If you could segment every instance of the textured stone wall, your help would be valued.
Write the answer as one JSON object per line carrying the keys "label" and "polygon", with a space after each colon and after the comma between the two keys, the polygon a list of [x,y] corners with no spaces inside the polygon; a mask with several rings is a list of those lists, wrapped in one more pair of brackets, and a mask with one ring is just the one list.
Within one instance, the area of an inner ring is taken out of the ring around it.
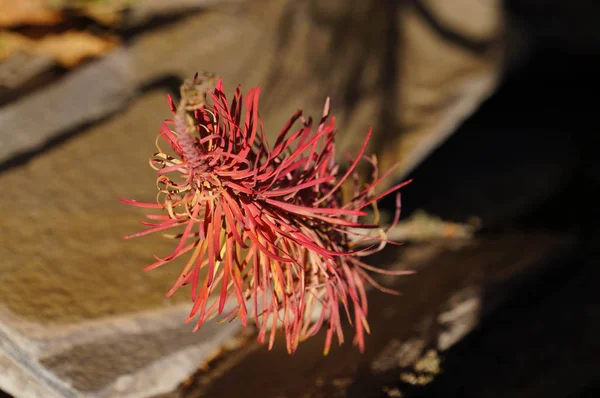
{"label": "textured stone wall", "polygon": [[309,115],[319,116],[326,96],[331,96],[333,111],[339,119],[339,150],[355,151],[370,126],[376,131],[368,151],[378,154],[384,167],[399,160],[400,166],[393,178],[404,177],[495,89],[502,63],[504,24],[499,2],[468,0],[408,2],[388,1],[307,1],[251,0],[218,7],[208,4],[204,10],[138,34],[122,48],[0,108],[0,185],[5,188],[0,198],[0,387],[15,394],[28,390],[28,396],[147,396],[172,390],[236,332],[237,324],[206,327],[195,335],[183,324],[188,306],[187,297],[180,295],[165,301],[164,294],[175,280],[176,264],[144,274],[140,269],[170,248],[160,236],[125,242],[119,237],[133,231],[141,214],[115,200],[119,197],[153,200],[154,176],[147,164],[161,120],[168,116],[166,93],[177,88],[162,83],[190,76],[201,68],[221,74],[229,92],[238,84],[263,87],[263,115],[270,137],[299,106]]}

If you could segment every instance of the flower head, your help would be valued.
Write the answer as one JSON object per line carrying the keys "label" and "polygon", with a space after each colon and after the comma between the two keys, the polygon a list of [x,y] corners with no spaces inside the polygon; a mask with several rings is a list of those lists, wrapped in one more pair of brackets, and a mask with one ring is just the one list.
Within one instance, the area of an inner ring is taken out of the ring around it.
{"label": "flower head", "polygon": [[[363,156],[371,131],[367,135],[359,153],[343,174],[335,160],[334,134],[335,118],[329,118],[329,98],[315,131],[311,119],[305,120],[301,111],[296,112],[280,132],[272,148],[267,144],[258,110],[260,88],[250,89],[245,100],[238,85],[231,103],[227,102],[221,79],[217,80],[212,92],[204,84],[214,78],[207,74],[202,81],[194,79],[182,85],[182,100],[176,108],[169,98],[174,120],[164,122],[159,137],[169,145],[173,155],[163,151],[157,141],[158,152],[153,155],[149,163],[157,171],[158,203],[147,203],[121,199],[126,203],[161,210],[159,214],[146,215],[152,222],[142,222],[148,228],[127,238],[168,230],[180,231],[171,236],[179,241],[172,253],[145,268],[154,269],[182,256],[187,256],[186,264],[167,296],[190,283],[193,306],[187,321],[196,320],[195,331],[207,320],[219,315],[227,320],[239,317],[245,327],[250,316],[258,328],[260,341],[268,340],[271,347],[280,324],[284,332],[288,351],[293,354],[301,341],[315,334],[323,327],[327,328],[325,347],[326,354],[335,334],[341,345],[344,339],[341,325],[343,312],[355,329],[355,344],[364,349],[364,332],[368,333],[366,283],[379,287],[366,271],[385,272],[363,263],[361,257],[382,249],[388,242],[384,232],[376,223],[368,224],[361,221],[366,209],[382,197],[399,189],[408,182],[395,186],[377,196],[374,188],[385,176],[378,176],[376,159]],[[355,169],[361,159],[370,162],[374,169],[371,184],[361,187]],[[355,181],[351,199],[344,200],[341,188],[344,182]],[[375,245],[359,249],[361,241],[373,240],[373,234],[358,232],[365,229],[377,229]],[[399,198],[394,224],[399,217]],[[293,130],[295,123],[301,121],[301,127]]]}

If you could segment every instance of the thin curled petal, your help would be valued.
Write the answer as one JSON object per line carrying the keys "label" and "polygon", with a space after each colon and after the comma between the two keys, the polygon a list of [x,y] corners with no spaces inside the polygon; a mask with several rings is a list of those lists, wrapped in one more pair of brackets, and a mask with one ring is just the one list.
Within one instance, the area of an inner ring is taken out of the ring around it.
{"label": "thin curled petal", "polygon": [[[330,117],[330,98],[326,100],[322,115],[315,130],[311,118],[304,119],[299,109],[280,130],[272,149],[266,141],[263,123],[259,116],[260,87],[251,90],[244,96],[239,85],[229,104],[221,80],[204,72],[182,86],[182,99],[177,106],[168,98],[173,119],[163,123],[159,136],[176,155],[165,153],[157,141],[157,152],[150,158],[150,165],[157,174],[157,204],[121,199],[125,204],[162,212],[148,215],[143,224],[148,229],[126,236],[133,238],[182,226],[183,231],[169,236],[178,241],[172,253],[163,258],[158,257],[146,270],[164,266],[185,255],[189,256],[167,296],[188,285],[193,303],[187,322],[195,321],[194,331],[215,316],[227,322],[239,318],[244,326],[251,316],[258,331],[258,340],[272,347],[277,334],[276,330],[281,328],[289,353],[295,352],[301,342],[326,327],[324,353],[328,353],[334,339],[343,344],[342,318],[346,318],[355,329],[354,342],[362,352],[369,329],[367,320],[368,306],[365,285],[371,285],[383,291],[394,293],[374,280],[366,271],[390,275],[406,275],[412,272],[382,270],[359,260],[364,256],[381,250],[391,242],[378,224],[377,200],[402,188],[411,181],[401,183],[376,196],[375,188],[391,170],[379,176],[376,159],[364,155],[372,130],[368,131],[356,157],[348,156],[349,168],[340,176],[335,154],[335,117]],[[363,159],[372,167],[371,181],[365,186],[359,184],[358,165]],[[347,201],[342,200],[341,187],[354,182],[354,197]],[[363,221],[368,205],[375,209],[375,222],[367,223]],[[400,201],[398,196],[393,225],[398,221]],[[368,243],[369,247],[356,249],[357,243]],[[366,229],[375,230],[374,234],[358,232]],[[303,124],[297,128],[293,126],[299,121]]]}

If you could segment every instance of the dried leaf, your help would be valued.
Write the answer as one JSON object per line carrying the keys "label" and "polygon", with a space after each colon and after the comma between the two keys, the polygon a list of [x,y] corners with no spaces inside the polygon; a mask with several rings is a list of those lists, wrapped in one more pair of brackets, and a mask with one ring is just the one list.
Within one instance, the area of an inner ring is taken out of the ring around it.
{"label": "dried leaf", "polygon": [[0,0],[0,27],[5,28],[26,24],[39,25],[53,25],[61,21],[62,17],[59,10],[50,6],[49,0]]}
{"label": "dried leaf", "polygon": [[101,56],[120,45],[119,39],[112,37],[98,37],[86,32],[69,31],[59,34],[46,36],[40,39],[34,40],[20,34],[11,32],[0,32],[0,61],[7,59],[14,54],[19,53],[25,53],[50,58],[63,67],[71,68],[88,58]]}

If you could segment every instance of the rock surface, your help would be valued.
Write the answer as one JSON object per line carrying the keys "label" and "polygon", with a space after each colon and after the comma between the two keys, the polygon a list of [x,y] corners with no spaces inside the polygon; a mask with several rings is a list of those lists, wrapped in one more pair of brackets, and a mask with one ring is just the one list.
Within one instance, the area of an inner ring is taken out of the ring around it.
{"label": "rock surface", "polygon": [[0,139],[0,162],[4,162],[19,153],[38,148],[50,139],[62,133],[66,133],[85,124],[97,121],[117,111],[130,101],[136,89],[132,84],[133,71],[128,52],[122,49],[114,52],[92,64],[82,67],[45,89],[32,94],[0,109],[0,123],[4,127]]}
{"label": "rock surface", "polygon": [[[458,357],[453,364],[447,364],[448,350],[452,350],[464,337],[514,296],[516,292],[530,290],[532,282],[541,280],[551,268],[563,273],[571,264],[563,262],[581,249],[581,242],[576,235],[550,232],[530,232],[491,234],[467,242],[460,240],[416,244],[398,249],[390,247],[375,256],[383,260],[391,250],[397,252],[395,267],[415,269],[419,272],[411,276],[385,279],[384,285],[400,291],[400,296],[389,296],[373,289],[369,294],[369,307],[378,309],[369,313],[370,333],[366,340],[366,351],[362,354],[349,343],[334,347],[326,357],[321,356],[326,331],[305,342],[291,359],[286,353],[285,345],[277,341],[272,352],[249,346],[243,349],[251,352],[247,355],[227,363],[222,371],[217,363],[209,370],[200,370],[190,385],[180,387],[181,397],[235,397],[249,390],[264,398],[291,397],[319,397],[374,398],[390,396],[413,397],[445,397],[444,390],[437,394],[419,394],[423,387],[452,372]],[[455,383],[458,387],[451,396],[461,396],[460,390],[472,383],[467,378]],[[269,369],[269,379],[258,377],[248,369]],[[505,331],[519,334],[518,326],[504,320]],[[485,383],[479,383],[484,387],[471,397],[485,395]],[[346,324],[345,333],[351,335],[352,329]],[[493,377],[490,373],[479,369],[489,379]],[[208,384],[203,380],[217,374]],[[514,367],[506,374],[514,377]],[[392,390],[401,395],[390,395]],[[478,361],[471,364],[477,368]]]}
{"label": "rock surface", "polygon": [[[166,255],[171,245],[159,236],[125,243],[119,237],[135,230],[141,214],[117,201],[118,196],[152,199],[153,176],[143,166],[152,150],[152,132],[162,117],[159,112],[147,118],[147,109],[164,105],[164,93],[150,93],[131,106],[127,112],[37,157],[26,165],[6,171],[0,179],[14,189],[0,203],[4,230],[0,252],[3,259],[0,277],[0,334],[4,353],[62,397],[94,392],[94,396],[122,396],[156,394],[173,388],[236,330],[237,324],[215,328],[212,324],[197,334],[191,334],[191,326],[182,324],[189,308],[181,294],[165,302],[164,295],[173,282],[175,270],[166,268],[145,274],[140,268],[152,260],[152,254]],[[9,382],[1,387],[14,391]]]}
{"label": "rock surface", "polygon": [[[264,96],[262,112],[267,130],[273,132],[300,106],[310,115],[319,116],[325,96],[332,95],[333,111],[340,120],[340,150],[354,151],[371,124],[376,132],[369,150],[378,154],[384,167],[400,159],[401,164],[395,177],[402,177],[447,136],[495,87],[501,62],[502,17],[499,4],[486,8],[472,0],[464,19],[478,22],[466,31],[447,36],[459,16],[431,1],[419,7],[386,2],[381,7],[362,2],[309,2],[254,0],[231,7],[214,8],[137,36],[127,48],[76,71],[53,84],[0,109],[0,161],[7,167],[0,175],[0,183],[9,190],[0,199],[2,235],[0,249],[0,387],[18,396],[29,387],[27,396],[147,396],[168,391],[187,377],[236,331],[237,324],[210,326],[193,335],[183,323],[189,305],[182,294],[165,301],[164,295],[176,277],[177,264],[142,274],[141,268],[170,248],[170,243],[159,236],[124,242],[119,237],[134,231],[142,214],[116,201],[117,196],[151,201],[154,196],[154,177],[147,164],[161,120],[168,116],[166,89],[158,84],[169,76],[186,77],[201,69],[217,71],[224,78],[228,92],[241,82],[245,88],[262,84]],[[472,47],[455,38],[464,34],[485,44]],[[82,124],[104,120],[74,135]],[[442,31],[431,21],[445,21]],[[34,156],[14,157],[24,150]]]}

